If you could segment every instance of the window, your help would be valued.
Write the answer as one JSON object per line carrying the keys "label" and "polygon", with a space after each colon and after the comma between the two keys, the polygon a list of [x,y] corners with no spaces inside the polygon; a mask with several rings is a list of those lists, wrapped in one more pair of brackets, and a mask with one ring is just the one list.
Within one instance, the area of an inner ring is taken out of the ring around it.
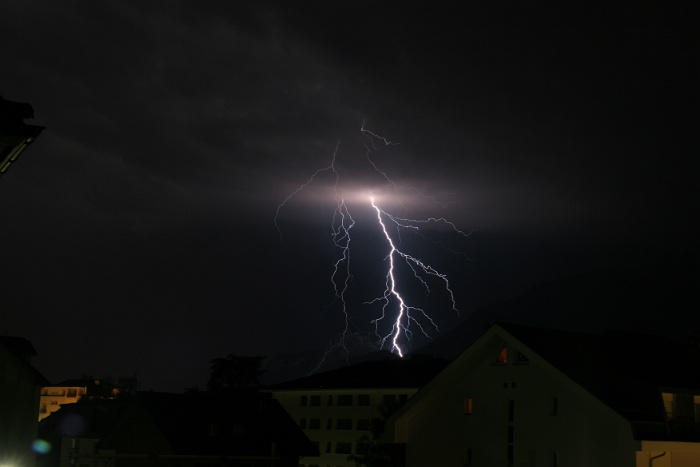
{"label": "window", "polygon": [[299,421],[299,427],[302,429],[306,429],[307,427],[307,419],[305,418],[301,418]]}
{"label": "window", "polygon": [[326,445],[326,453],[331,453],[332,451],[332,442],[328,441]]}
{"label": "window", "polygon": [[514,422],[514,402],[513,400],[509,400],[508,403],[508,422],[510,423]]}
{"label": "window", "polygon": [[517,352],[516,363],[520,364],[524,364],[529,363],[529,359],[523,354],[521,352]]}
{"label": "window", "polygon": [[327,419],[327,423],[326,428],[327,430],[331,430],[332,428],[332,419],[328,418],[330,419]]}
{"label": "window", "polygon": [[367,394],[360,394],[362,395],[358,395],[358,405],[361,406],[369,406],[370,404],[370,396]]}
{"label": "window", "polygon": [[309,429],[313,429],[316,430],[320,429],[320,419],[318,418],[313,418],[309,419]]}
{"label": "window", "polygon": [[356,444],[356,448],[355,448],[357,456],[358,455],[365,455],[369,454],[370,447],[368,443],[360,442]]}
{"label": "window", "polygon": [[335,453],[340,454],[351,454],[352,452],[352,444],[347,442],[337,442],[336,445]]}
{"label": "window", "polygon": [[308,402],[308,399],[306,395],[302,395],[301,397],[300,395],[300,406],[307,406]]}
{"label": "window", "polygon": [[333,397],[332,395],[328,395],[327,400],[327,406],[329,406],[329,407],[333,405]]}
{"label": "window", "polygon": [[358,419],[357,422],[357,428],[355,428],[359,431],[369,431],[370,429],[370,420],[368,419]]}
{"label": "window", "polygon": [[337,398],[338,406],[352,406],[353,404],[353,396],[351,395],[338,395]]}
{"label": "window", "polygon": [[384,395],[383,398],[383,402],[385,405],[389,405],[397,403],[396,402],[396,396],[394,395]]}
{"label": "window", "polygon": [[551,411],[550,415],[558,415],[559,413],[559,404],[558,397],[552,397],[552,401],[551,402],[552,404]]}
{"label": "window", "polygon": [[464,413],[465,415],[469,415],[473,414],[473,399],[471,398],[464,398]]}
{"label": "window", "polygon": [[408,396],[407,394],[402,394],[398,396],[399,405],[400,404],[406,403]]}
{"label": "window", "polygon": [[507,448],[507,465],[512,466],[513,466],[514,462],[514,446],[510,443]]}
{"label": "window", "polygon": [[498,364],[503,364],[507,363],[507,355],[508,351],[507,347],[505,347],[497,355],[495,363]]}
{"label": "window", "polygon": [[310,396],[309,401],[309,405],[312,406],[320,406],[320,402],[321,400],[320,395],[313,395],[315,396]]}
{"label": "window", "polygon": [[352,430],[352,419],[342,418],[337,420],[336,425],[336,429],[339,430]]}

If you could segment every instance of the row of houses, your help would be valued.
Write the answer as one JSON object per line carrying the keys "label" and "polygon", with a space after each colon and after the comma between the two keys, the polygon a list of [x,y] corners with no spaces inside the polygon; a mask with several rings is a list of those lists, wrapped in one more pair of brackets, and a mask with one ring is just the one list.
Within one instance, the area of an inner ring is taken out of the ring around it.
{"label": "row of houses", "polygon": [[453,361],[423,356],[401,359],[393,357],[358,364],[253,391],[245,390],[223,394],[172,394],[141,392],[132,396],[109,399],[82,398],[79,403],[67,404],[41,422],[39,437],[33,438],[36,426],[26,422],[8,427],[5,417],[25,407],[37,420],[39,388],[48,384],[28,363],[34,348],[24,340],[0,339],[1,451],[12,454],[14,465],[34,465],[26,443],[38,438],[53,450],[37,450],[40,466],[251,466],[350,467],[354,465],[372,465],[418,467],[483,466],[557,467],[562,466],[697,467],[700,463],[700,361],[696,347],[682,346],[660,337],[620,332],[588,334],[505,324],[492,326]]}

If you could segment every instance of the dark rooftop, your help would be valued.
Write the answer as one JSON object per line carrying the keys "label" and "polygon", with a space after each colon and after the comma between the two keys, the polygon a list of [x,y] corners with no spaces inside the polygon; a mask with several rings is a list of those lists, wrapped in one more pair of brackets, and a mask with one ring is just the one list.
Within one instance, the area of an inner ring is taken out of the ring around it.
{"label": "dark rooftop", "polygon": [[374,361],[368,361],[344,367],[286,382],[270,386],[266,389],[275,390],[318,389],[386,388],[419,388],[423,386],[449,364],[449,360],[427,356],[415,355],[408,358],[390,358]]}
{"label": "dark rooftop", "polygon": [[675,390],[700,393],[700,362],[693,350],[663,337],[651,335],[617,331],[610,331],[598,334],[588,334],[509,324],[499,324],[509,333],[592,394],[632,422],[662,424],[665,420],[665,413],[660,393],[664,390],[671,392]]}

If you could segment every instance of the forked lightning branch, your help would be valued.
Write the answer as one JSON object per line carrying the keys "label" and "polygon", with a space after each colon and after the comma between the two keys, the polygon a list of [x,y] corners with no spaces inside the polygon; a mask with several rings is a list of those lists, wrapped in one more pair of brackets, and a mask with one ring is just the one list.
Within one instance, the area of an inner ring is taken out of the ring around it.
{"label": "forked lightning branch", "polygon": [[[451,304],[452,312],[458,312],[455,297],[448,277],[430,264],[428,260],[411,253],[402,245],[403,235],[424,235],[428,226],[450,230],[455,234],[466,237],[470,234],[459,229],[454,223],[442,217],[412,218],[393,214],[381,205],[383,200],[387,205],[398,206],[405,212],[406,206],[401,193],[410,192],[424,200],[432,199],[416,189],[399,186],[373,159],[373,154],[385,147],[398,145],[385,138],[365,129],[364,124],[360,131],[363,135],[368,175],[378,176],[384,186],[379,191],[377,187],[358,190],[344,185],[343,174],[338,162],[340,143],[336,145],[329,164],[316,170],[278,205],[274,221],[278,231],[282,234],[279,222],[286,206],[293,202],[298,195],[317,181],[322,175],[331,177],[332,183],[327,196],[332,199],[334,209],[329,230],[337,255],[330,272],[330,283],[338,299],[344,319],[345,327],[342,332],[343,337],[349,331],[350,321],[348,297],[354,272],[353,253],[353,229],[362,217],[352,215],[351,206],[364,205],[374,213],[372,222],[376,222],[378,236],[376,240],[381,256],[380,261],[384,270],[379,295],[365,299],[363,305],[377,309],[376,316],[370,320],[378,347],[387,349],[403,357],[406,342],[412,339],[415,331],[429,338],[432,332],[439,331],[437,324],[424,307],[414,303],[407,291],[419,288],[425,294],[432,293],[431,284],[439,284]],[[445,207],[442,203],[431,201],[438,208]],[[398,272],[399,267],[408,274]]]}

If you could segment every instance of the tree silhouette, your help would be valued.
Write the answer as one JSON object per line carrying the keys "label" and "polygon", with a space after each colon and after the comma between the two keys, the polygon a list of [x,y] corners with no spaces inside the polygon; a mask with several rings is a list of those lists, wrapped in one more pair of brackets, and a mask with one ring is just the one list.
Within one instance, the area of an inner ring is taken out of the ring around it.
{"label": "tree silhouette", "polygon": [[364,435],[357,441],[356,454],[348,456],[348,460],[355,463],[356,467],[392,467],[405,464],[389,449],[380,443],[380,438],[384,431],[385,424],[389,417],[400,408],[403,402],[394,401],[385,403],[377,408],[378,417],[371,419],[370,424],[370,435]]}
{"label": "tree silhouette", "polygon": [[225,358],[216,358],[211,360],[210,377],[207,386],[208,390],[213,391],[218,391],[239,388],[260,386],[260,378],[262,374],[261,365],[265,357],[259,356],[241,356],[230,354]]}

